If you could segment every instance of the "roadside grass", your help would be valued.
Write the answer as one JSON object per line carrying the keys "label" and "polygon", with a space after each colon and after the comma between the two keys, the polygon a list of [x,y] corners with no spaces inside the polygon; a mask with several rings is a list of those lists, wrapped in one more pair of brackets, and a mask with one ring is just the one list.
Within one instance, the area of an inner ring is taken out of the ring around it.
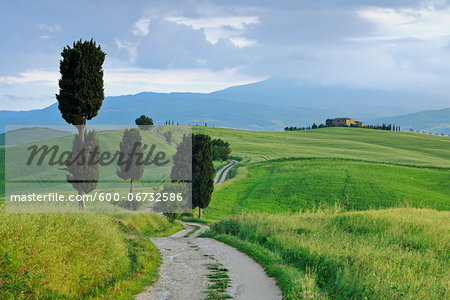
{"label": "roadside grass", "polygon": [[396,208],[383,210],[371,210],[360,212],[346,212],[338,210],[320,210],[313,212],[290,214],[276,214],[254,213],[238,215],[215,224],[206,234],[237,248],[252,257],[264,267],[269,276],[274,276],[286,299],[312,298],[369,299],[445,299],[449,292],[448,282],[449,274],[449,252],[450,238],[448,234],[450,227],[450,213],[426,209]]}
{"label": "roadside grass", "polygon": [[[0,279],[0,299],[13,299],[30,297],[45,298],[91,298],[104,299],[114,294],[114,298],[132,299],[134,294],[140,292],[157,277],[156,269],[160,262],[158,252],[146,235],[153,232],[157,235],[170,234],[180,228],[182,224],[170,225],[164,217],[154,214],[135,216],[131,215],[81,214],[10,214],[0,213],[0,254],[1,258]],[[0,210],[4,209],[2,203]]]}
{"label": "roadside grass", "polygon": [[336,159],[301,159],[297,158],[251,163],[244,167],[240,167],[236,177],[222,185],[216,186],[209,207],[204,210],[204,216],[207,221],[219,220],[246,211],[253,211],[277,213],[282,212],[294,212],[308,210],[320,207],[333,207],[337,205],[348,210],[359,210],[395,207],[408,205],[413,207],[430,208],[441,210],[450,210],[450,170],[440,169],[418,168]]}
{"label": "roadside grass", "polygon": [[194,223],[204,224],[206,225],[210,223],[208,220],[196,218],[194,217],[182,217],[181,220],[185,222]]}
{"label": "roadside grass", "polygon": [[156,281],[158,274],[158,268],[161,263],[161,259],[156,248],[151,242],[148,236],[169,236],[178,231],[184,229],[180,222],[170,223],[162,216],[155,214],[124,214],[114,216],[115,221],[123,231],[127,245],[127,252],[130,262],[130,267],[127,275],[117,281],[112,285],[98,293],[93,293],[85,298],[92,299],[134,299],[134,295],[143,291],[144,287],[150,286]]}
{"label": "roadside grass", "polygon": [[135,230],[147,236],[158,237],[169,236],[179,231],[183,230],[183,226],[180,222],[176,222],[172,223],[168,222],[166,218],[162,216],[157,214],[135,213],[129,214],[118,214],[112,215],[114,218],[122,221],[129,226],[133,226]]}

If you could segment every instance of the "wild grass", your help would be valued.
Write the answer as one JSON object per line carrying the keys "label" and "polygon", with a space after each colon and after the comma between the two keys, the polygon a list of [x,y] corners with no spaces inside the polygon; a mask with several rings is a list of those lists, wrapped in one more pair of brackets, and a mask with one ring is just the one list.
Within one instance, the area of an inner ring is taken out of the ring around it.
{"label": "wild grass", "polygon": [[130,262],[130,266],[128,274],[110,286],[96,293],[92,293],[86,298],[93,299],[134,299],[134,295],[143,291],[144,287],[151,286],[157,278],[157,273],[161,260],[156,247],[152,244],[147,235],[152,236],[168,236],[182,229],[182,225],[178,222],[172,223],[167,222],[162,216],[154,214],[128,214],[124,215],[115,215],[114,218],[121,228],[125,236],[125,240],[128,248],[127,252]]}
{"label": "wild grass", "polygon": [[155,278],[159,257],[156,249],[145,235],[153,232],[157,235],[170,234],[180,228],[181,224],[170,225],[162,216],[150,214],[137,216],[131,215],[81,214],[8,214],[0,213],[0,254],[1,258],[0,279],[1,283],[0,298],[44,297],[66,297],[70,298],[91,297],[103,298],[110,294],[131,298],[134,293],[139,292]]}
{"label": "wild grass", "polygon": [[119,214],[113,215],[114,218],[122,221],[126,224],[135,228],[139,232],[147,236],[156,237],[169,236],[183,229],[182,223],[178,222],[171,223],[165,218],[160,215],[155,214],[135,213],[136,214],[130,213],[132,214]]}
{"label": "wild grass", "polygon": [[360,212],[345,212],[337,210],[321,210],[313,212],[290,214],[261,214],[253,213],[238,215],[214,225],[207,234],[231,245],[248,254],[261,264],[270,276],[274,276],[286,299],[312,298],[317,299],[441,299],[448,297],[449,259],[449,245],[450,213],[426,209],[398,208],[383,210],[372,210]]}
{"label": "wild grass", "polygon": [[[9,294],[9,284],[18,284],[14,280],[21,277],[23,273],[37,274],[42,277],[38,285],[31,287],[38,298],[49,293],[66,296],[85,295],[95,289],[103,287],[127,274],[130,264],[127,254],[126,244],[120,230],[109,217],[100,215],[95,216],[79,215],[40,215],[22,214],[12,215],[0,214],[0,254],[3,258],[1,279],[2,283],[6,288],[1,289],[2,296]],[[17,294],[27,293],[26,289]]]}

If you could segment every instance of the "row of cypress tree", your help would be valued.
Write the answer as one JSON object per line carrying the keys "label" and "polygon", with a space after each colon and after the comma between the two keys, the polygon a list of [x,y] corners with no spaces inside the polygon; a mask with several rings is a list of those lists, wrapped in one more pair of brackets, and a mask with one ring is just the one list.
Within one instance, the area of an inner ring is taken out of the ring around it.
{"label": "row of cypress tree", "polygon": [[[72,162],[69,166],[68,162],[65,169],[68,173],[67,178],[79,195],[83,195],[92,191],[96,188],[99,178],[99,164],[88,164],[87,161],[96,161],[100,151],[91,151],[100,148],[99,142],[94,130],[86,131],[86,121],[91,119],[97,115],[104,99],[103,74],[103,65],[106,55],[93,39],[89,41],[75,41],[72,47],[66,45],[61,54],[60,68],[61,78],[59,82],[59,92],[56,96],[59,103],[58,107],[64,120],[78,129],[78,133],[73,140],[72,155],[68,160]],[[192,208],[199,207],[199,216],[201,219],[203,210],[209,205],[213,188],[213,180],[214,170],[212,160],[212,151],[211,138],[207,135],[194,133],[191,137],[185,136],[180,144],[174,157],[174,170],[180,170],[186,172],[191,172],[192,192]],[[125,131],[120,146],[121,153],[130,153],[135,142],[141,143],[142,139],[137,129],[130,129]],[[130,191],[132,194],[135,181],[141,178],[143,169],[134,162],[128,171],[121,167],[117,174],[120,178],[131,181]],[[153,120],[144,116],[142,116],[135,121],[139,125],[153,125]],[[182,157],[190,157],[186,152],[192,150],[192,162],[182,162]],[[78,153],[86,153],[84,164],[81,156],[77,159]],[[84,201],[79,202],[80,209],[85,209]],[[173,181],[186,177],[172,177],[176,174],[171,174]],[[180,168],[180,164],[185,164],[186,168]],[[187,168],[191,163],[192,169]],[[132,209],[136,208],[134,203]],[[136,152],[141,150],[136,148]]]}

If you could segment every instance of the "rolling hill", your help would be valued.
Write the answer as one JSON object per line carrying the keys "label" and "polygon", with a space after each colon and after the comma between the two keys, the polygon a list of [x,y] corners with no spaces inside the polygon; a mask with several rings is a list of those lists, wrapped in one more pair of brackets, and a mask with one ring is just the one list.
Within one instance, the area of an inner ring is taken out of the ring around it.
{"label": "rolling hill", "polygon": [[209,207],[204,210],[204,217],[210,220],[218,220],[244,211],[277,212],[294,212],[320,207],[332,207],[336,205],[349,210],[359,210],[405,206],[422,207],[440,210],[449,210],[450,194],[448,183],[450,179],[450,138],[401,132],[391,132],[354,128],[329,128],[298,132],[254,132],[196,127],[194,131],[208,134],[215,138],[220,138],[230,143],[233,157],[241,159],[237,171],[236,177],[222,185],[216,187]]}

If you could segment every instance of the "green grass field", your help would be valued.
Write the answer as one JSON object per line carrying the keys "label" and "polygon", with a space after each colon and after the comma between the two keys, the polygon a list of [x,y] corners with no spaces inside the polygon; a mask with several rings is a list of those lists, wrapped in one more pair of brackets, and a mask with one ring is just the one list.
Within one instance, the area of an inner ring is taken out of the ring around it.
{"label": "green grass field", "polygon": [[205,218],[217,220],[244,211],[277,212],[294,212],[323,206],[332,207],[336,205],[349,210],[362,210],[374,208],[383,208],[410,205],[416,207],[425,207],[440,210],[450,210],[450,171],[435,169],[426,169],[332,159],[294,159],[290,160],[267,161],[249,164],[246,168],[247,173],[222,186],[217,186],[212,198],[210,207],[204,210]]}
{"label": "green grass field", "polygon": [[327,128],[315,130],[286,132],[259,132],[203,127],[195,126],[193,132],[209,134],[213,138],[220,138],[230,143],[233,156],[241,157],[243,162],[253,162],[279,158],[300,157],[341,158],[420,166],[428,166],[450,168],[450,139],[446,137],[434,136],[429,135],[354,128]]}
{"label": "green grass field", "polygon": [[337,206],[350,210],[357,210],[409,206],[442,210],[450,210],[450,139],[445,137],[406,133],[353,128],[330,128],[298,132],[252,132],[236,130],[195,127],[193,132],[201,132],[230,142],[233,156],[242,158],[237,166],[236,177],[215,188],[210,205],[204,212],[205,218],[210,221],[219,220],[246,211],[270,212],[274,213],[303,211],[318,207],[332,207]]}
{"label": "green grass field", "polygon": [[350,212],[330,210],[292,214],[243,214],[215,224],[207,235],[229,244],[250,255],[264,267],[269,275],[275,277],[285,299],[446,299],[449,292],[448,280],[449,276],[449,212],[437,212],[432,209],[401,209],[373,210],[358,212]]}

